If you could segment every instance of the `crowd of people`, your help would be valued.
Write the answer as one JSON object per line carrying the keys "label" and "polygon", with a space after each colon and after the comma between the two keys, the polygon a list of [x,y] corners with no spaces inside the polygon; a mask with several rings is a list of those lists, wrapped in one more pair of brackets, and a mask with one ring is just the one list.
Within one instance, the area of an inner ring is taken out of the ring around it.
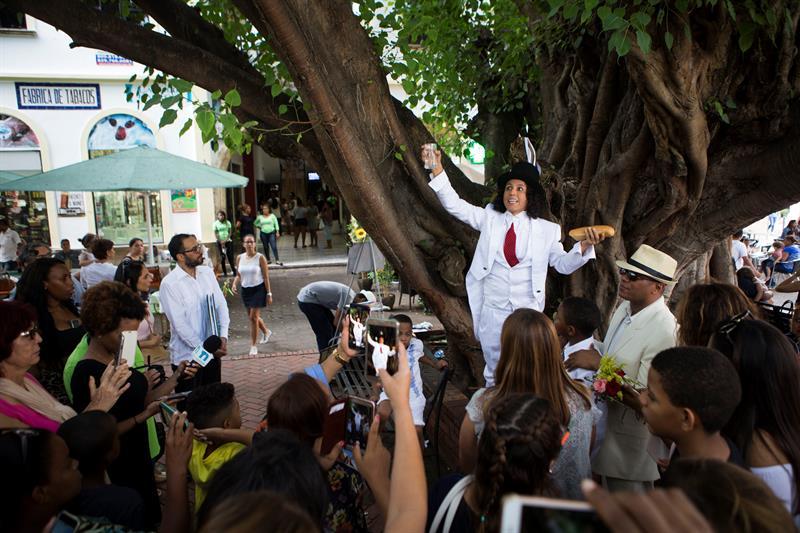
{"label": "crowd of people", "polygon": [[[374,302],[374,294],[327,281],[305,285],[296,298],[326,358],[290,376],[268,397],[259,427],[244,427],[235,385],[221,381],[231,321],[225,296],[196,236],[177,233],[167,246],[177,266],[160,280],[159,303],[170,324],[169,369],[149,363],[146,350],[161,344],[148,305],[153,276],[145,264],[142,239],[131,240],[127,255],[115,266],[110,242],[89,234],[79,255],[63,245],[59,257],[35,253],[23,272],[13,299],[0,302],[0,453],[5,482],[0,484],[0,531],[155,530],[168,532],[277,530],[283,531],[500,532],[505,497],[514,494],[588,501],[610,531],[791,531],[800,525],[800,366],[795,331],[781,331],[761,318],[758,303],[743,286],[714,282],[689,286],[672,312],[664,295],[675,285],[679,264],[665,252],[644,244],[618,263],[618,304],[601,336],[602,314],[589,295],[562,299],[553,318],[545,314],[545,281],[550,265],[567,276],[594,258],[594,248],[609,236],[591,228],[569,251],[561,246],[561,227],[544,219],[538,167],[520,162],[498,180],[497,200],[482,209],[460,200],[450,185],[437,152],[429,183],[446,210],[481,232],[466,281],[474,326],[486,362],[485,385],[473,393],[463,412],[453,473],[428,479],[423,465],[425,400],[420,363],[445,371],[447,361],[427,357],[407,315],[394,315],[398,334],[392,369],[376,368],[381,391],[365,444],[326,441],[326,424],[336,403],[330,383],[360,352],[351,346],[347,304]],[[267,202],[255,218],[246,205],[234,226],[242,235],[243,253],[233,256],[234,225],[221,212],[214,228],[220,255],[225,255],[248,313],[252,354],[271,334],[259,312],[273,301],[269,277],[270,249],[282,230],[304,244],[306,231],[332,215],[296,202],[292,212]],[[622,384],[613,393],[603,368],[615,363]],[[775,290],[793,289],[800,281],[794,273]],[[159,498],[157,463],[165,466],[166,480]],[[135,333],[136,347],[126,346],[127,332]],[[258,229],[265,253],[257,252]],[[383,443],[392,434],[391,452]]]}

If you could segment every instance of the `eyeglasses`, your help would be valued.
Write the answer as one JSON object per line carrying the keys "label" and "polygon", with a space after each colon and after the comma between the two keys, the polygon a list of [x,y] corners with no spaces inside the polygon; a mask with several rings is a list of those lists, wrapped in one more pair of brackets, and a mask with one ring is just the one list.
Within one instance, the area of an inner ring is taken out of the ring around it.
{"label": "eyeglasses", "polygon": [[196,253],[201,251],[202,249],[202,244],[198,244],[190,248],[186,249],[185,249],[178,253],[185,253],[183,254],[190,253]]}
{"label": "eyeglasses", "polygon": [[627,277],[628,281],[634,282],[640,280],[644,280],[651,281],[657,283],[662,283],[652,278],[636,272],[622,268],[620,268],[619,271],[620,276]]}
{"label": "eyeglasses", "polygon": [[41,430],[25,428],[15,428],[11,429],[6,429],[0,430],[0,437],[9,434],[17,436],[19,439],[22,462],[23,466],[27,465],[28,447],[28,442],[29,438],[37,437],[41,434]]}
{"label": "eyeglasses", "polygon": [[39,326],[35,326],[28,330],[29,331],[24,331],[19,334],[19,337],[24,338],[34,338],[36,335],[40,334],[40,329],[37,327]]}
{"label": "eyeglasses", "polygon": [[717,330],[718,333],[724,335],[731,344],[733,344],[733,340],[731,338],[731,333],[739,326],[741,322],[752,317],[752,315],[749,310],[747,310],[739,314],[720,324]]}

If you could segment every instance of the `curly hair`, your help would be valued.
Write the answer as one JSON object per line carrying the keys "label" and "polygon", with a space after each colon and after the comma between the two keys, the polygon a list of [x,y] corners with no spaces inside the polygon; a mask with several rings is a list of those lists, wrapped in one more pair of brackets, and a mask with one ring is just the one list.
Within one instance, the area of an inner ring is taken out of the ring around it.
{"label": "curly hair", "polygon": [[494,402],[488,414],[486,425],[478,443],[478,459],[475,469],[475,501],[479,514],[480,532],[499,532],[502,499],[504,495],[511,493],[532,495],[551,496],[555,494],[549,474],[550,465],[556,458],[561,448],[562,428],[548,401],[531,394],[512,394]]}
{"label": "curly hair", "polygon": [[721,322],[748,310],[757,318],[758,314],[756,307],[738,287],[725,283],[694,284],[685,293],[679,303],[676,312],[676,316],[678,324],[678,344],[688,346],[707,346],[716,326]]}
{"label": "curly hair", "polygon": [[84,293],[83,297],[80,317],[82,323],[90,336],[95,337],[115,330],[122,319],[135,319],[141,321],[145,316],[145,305],[141,298],[129,288],[118,282],[104,281],[92,287]]}

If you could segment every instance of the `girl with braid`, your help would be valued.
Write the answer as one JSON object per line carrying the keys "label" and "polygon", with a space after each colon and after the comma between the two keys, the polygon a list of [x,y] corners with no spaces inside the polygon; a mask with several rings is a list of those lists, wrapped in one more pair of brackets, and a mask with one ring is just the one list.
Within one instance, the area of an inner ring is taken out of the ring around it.
{"label": "girl with braid", "polygon": [[438,481],[431,490],[429,497],[427,531],[431,533],[468,532],[492,533],[499,531],[503,496],[512,493],[543,496],[554,496],[556,492],[551,480],[550,469],[561,448],[563,430],[549,402],[530,394],[512,394],[492,403],[478,447],[478,460],[472,475],[453,474]]}

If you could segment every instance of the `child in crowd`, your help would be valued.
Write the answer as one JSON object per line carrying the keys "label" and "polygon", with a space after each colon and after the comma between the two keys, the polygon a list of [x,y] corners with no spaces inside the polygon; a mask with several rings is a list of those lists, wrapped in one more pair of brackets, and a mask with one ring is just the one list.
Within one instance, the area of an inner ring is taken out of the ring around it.
{"label": "child in crowd", "polygon": [[[208,384],[194,389],[186,400],[185,407],[188,417],[198,430],[204,430],[208,428],[239,429],[242,423],[239,403],[235,396],[235,390],[232,384],[223,382]],[[220,467],[245,448],[244,444],[237,442],[228,442],[217,444],[195,440],[189,466],[189,471],[195,483],[195,510],[199,509],[204,501],[207,484]]]}
{"label": "child in crowd", "polygon": [[745,463],[739,450],[733,442],[719,433],[729,420],[741,399],[741,387],[738,375],[732,363],[718,351],[701,347],[677,347],[662,351],[653,360],[648,375],[648,389],[641,394],[642,414],[652,434],[675,443],[676,449],[670,460],[681,458],[714,459],[730,462],[744,467]]}
{"label": "child in crowd", "polygon": [[[413,324],[411,318],[404,314],[398,314],[391,317],[399,322],[398,337],[406,349],[411,373],[409,401],[414,422],[420,442],[423,442],[422,432],[424,425],[424,411],[426,400],[423,391],[423,384],[419,364],[421,362],[439,370],[446,368],[448,363],[444,360],[435,360],[424,354],[424,347],[422,341],[414,337],[412,329]],[[385,392],[380,392],[377,411],[382,423],[388,419],[392,412],[391,404]]]}
{"label": "child in crowd", "polygon": [[[597,349],[597,343],[592,335],[601,324],[601,314],[596,304],[589,299],[577,297],[568,297],[562,301],[557,310],[554,323],[562,348],[563,357],[565,361],[572,353],[593,348]],[[568,372],[573,379],[591,388],[595,371],[577,368]]]}
{"label": "child in crowd", "polygon": [[86,411],[64,422],[58,429],[58,435],[63,438],[69,449],[69,456],[77,461],[82,478],[80,494],[68,505],[68,511],[81,516],[102,517],[113,523],[136,531],[146,529],[144,503],[138,492],[128,487],[113,485],[108,482],[107,468],[119,455],[120,445],[117,421],[113,416],[103,411]]}

